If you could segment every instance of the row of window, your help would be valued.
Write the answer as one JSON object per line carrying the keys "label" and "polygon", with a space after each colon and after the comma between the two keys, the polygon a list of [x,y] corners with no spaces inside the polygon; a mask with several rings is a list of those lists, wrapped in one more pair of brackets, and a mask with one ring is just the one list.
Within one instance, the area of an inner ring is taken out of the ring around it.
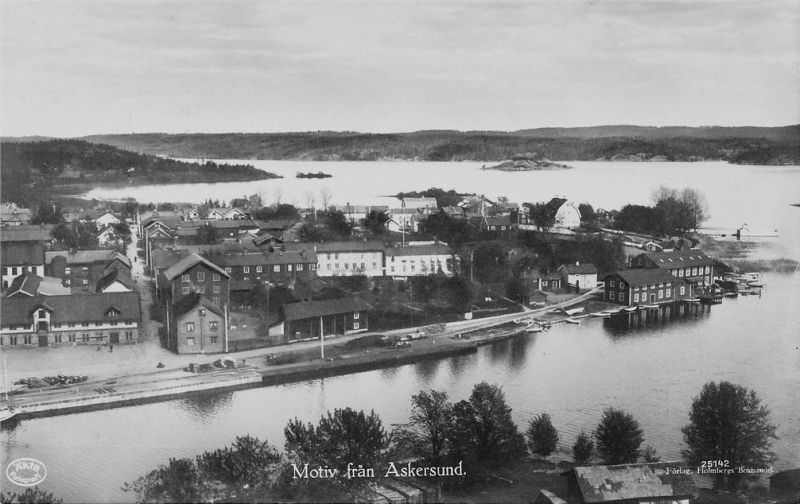
{"label": "row of window", "polygon": [[688,268],[690,267],[676,269],[670,271],[673,275],[678,277],[691,276],[701,275],[710,273],[710,266],[705,266],[705,268],[701,267],[696,267]]}
{"label": "row of window", "polygon": [[[193,337],[187,337],[186,340],[186,345],[189,346],[194,346],[195,344],[195,338]],[[217,344],[218,342],[218,336],[211,336],[210,339],[210,343],[213,344]]]}
{"label": "row of window", "polygon": [[[202,294],[206,292],[206,286],[195,286],[194,291]],[[191,287],[185,286],[182,289],[182,294],[189,294],[191,291]],[[219,285],[214,285],[212,289],[214,293],[220,293],[221,289]]]}
{"label": "row of window", "polygon": [[[209,331],[217,331],[219,322],[217,321],[209,321]],[[189,332],[194,332],[195,330],[195,322],[186,322],[186,331]]]}
{"label": "row of window", "polygon": [[[657,291],[657,299],[660,300],[672,298],[672,288],[667,288],[665,289],[661,289]],[[633,303],[644,302],[649,302],[648,293],[633,293]],[[612,290],[609,294],[609,298],[613,301],[618,299],[620,302],[624,302],[626,297],[625,291],[617,293]],[[680,293],[681,296],[685,295],[685,286],[680,286]]]}
{"label": "row of window", "polygon": [[[81,274],[86,275],[89,273],[89,268],[87,267],[83,267],[79,269],[81,270]],[[66,267],[65,270],[65,275],[71,275],[71,267]]]}
{"label": "row of window", "polygon": [[[63,343],[66,335],[66,341],[70,343],[75,343],[79,341],[84,343],[88,343],[92,341],[99,343],[103,343],[108,336],[101,332],[97,332],[92,335],[89,333],[80,333],[80,335],[74,333],[62,334],[58,334],[54,335],[54,343]],[[34,335],[12,336],[8,336],[8,345],[12,346],[19,345],[30,345],[34,344]],[[126,341],[133,341],[133,331],[125,331],[124,336]],[[0,342],[1,344],[6,345],[4,336]]]}
{"label": "row of window", "polygon": [[[205,282],[205,272],[199,271],[196,274],[196,278],[198,282]],[[191,274],[182,274],[182,282],[187,283],[191,281]],[[212,280],[217,283],[221,278],[219,274],[214,273],[212,276]]]}
{"label": "row of window", "polygon": [[6,277],[9,273],[9,269],[11,271],[11,275],[16,276],[24,273],[28,271],[36,273],[36,266],[26,267],[24,266],[19,267],[2,267],[2,275]]}
{"label": "row of window", "polygon": [[[134,325],[136,321],[128,320],[119,321],[113,320],[115,321],[103,322],[94,322],[93,326],[99,327],[108,324],[112,326],[116,326],[121,323],[124,325]],[[78,324],[74,322],[68,323],[53,323],[52,326],[55,329],[60,329],[65,327],[70,328],[74,328],[78,326]],[[25,325],[21,326],[13,325],[8,326],[8,330],[14,331],[19,329],[24,330],[32,330],[34,325]],[[91,323],[89,322],[82,322],[79,327],[90,327]],[[44,318],[45,316],[40,314],[38,318]]]}
{"label": "row of window", "polygon": [[[300,271],[304,271],[305,265],[301,263],[296,265],[290,264],[286,264],[286,272]],[[277,273],[281,273],[281,265],[273,265],[273,272]],[[242,273],[250,273],[251,269],[251,266],[242,266]],[[255,272],[259,273],[263,272],[263,266],[255,266]],[[309,271],[312,271],[316,269],[316,264],[308,264]],[[229,266],[224,268],[227,273],[232,273],[232,267]]]}

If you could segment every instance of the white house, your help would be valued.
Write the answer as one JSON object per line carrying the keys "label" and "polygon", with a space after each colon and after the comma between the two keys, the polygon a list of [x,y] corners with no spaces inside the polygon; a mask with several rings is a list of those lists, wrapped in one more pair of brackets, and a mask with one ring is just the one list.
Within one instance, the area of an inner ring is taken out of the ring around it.
{"label": "white house", "polygon": [[577,205],[573,202],[565,198],[557,197],[550,200],[546,205],[547,211],[555,213],[555,219],[554,230],[563,229],[570,230],[580,228],[580,223],[581,215]]}
{"label": "white house", "polygon": [[384,251],[385,261],[385,275],[395,277],[422,276],[434,274],[443,274],[450,275],[454,274],[457,268],[451,249],[445,245],[430,245],[388,248]]}
{"label": "white house", "polygon": [[108,226],[112,224],[118,224],[122,221],[110,212],[106,212],[95,220],[96,226],[101,227]]}
{"label": "white house", "polygon": [[97,236],[98,244],[102,246],[115,242],[117,238],[116,234],[112,226],[106,226],[99,232]]}
{"label": "white house", "polygon": [[382,242],[329,242],[317,244],[315,248],[318,262],[317,275],[321,277],[362,275],[369,276],[383,276],[384,248]]}
{"label": "white house", "polygon": [[597,283],[597,269],[592,263],[582,264],[577,262],[574,264],[569,264],[561,265],[558,269],[562,279],[562,285],[567,288],[572,287],[577,287],[582,290],[595,287]]}

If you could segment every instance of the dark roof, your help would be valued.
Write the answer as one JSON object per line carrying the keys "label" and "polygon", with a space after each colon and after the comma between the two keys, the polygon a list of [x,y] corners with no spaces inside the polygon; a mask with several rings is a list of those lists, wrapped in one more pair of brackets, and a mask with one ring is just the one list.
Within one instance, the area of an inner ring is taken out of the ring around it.
{"label": "dark roof", "polygon": [[46,252],[45,257],[48,265],[57,257],[65,257],[67,265],[101,263],[105,263],[113,261],[119,261],[130,269],[131,265],[130,260],[124,255],[114,250],[108,249],[102,250],[84,250],[72,252],[66,251]]}
{"label": "dark roof", "polygon": [[413,246],[390,248],[385,249],[385,254],[387,257],[398,256],[435,255],[450,255],[452,252],[449,247],[442,245],[423,245],[419,246]]}
{"label": "dark roof", "polygon": [[165,269],[171,267],[185,257],[191,254],[190,250],[180,249],[176,249],[174,250],[153,250],[151,253],[151,263],[160,269]]}
{"label": "dark roof", "polygon": [[551,199],[545,206],[545,211],[554,215],[555,215],[562,205],[568,201],[566,198],[560,198],[556,197]]}
{"label": "dark roof", "polygon": [[216,305],[207,298],[197,293],[193,293],[184,297],[173,305],[174,311],[176,318],[179,318],[187,314],[196,308],[201,307],[205,308],[222,317],[224,314],[221,308]]}
{"label": "dark roof", "polygon": [[716,265],[715,261],[704,253],[697,250],[679,250],[681,251],[658,252],[646,252],[638,255],[637,257],[645,256],[653,262],[656,266],[670,269],[673,268],[680,268],[697,266]]}
{"label": "dark roof", "polygon": [[4,296],[11,297],[17,294],[25,294],[29,296],[33,296],[37,295],[39,286],[43,279],[35,274],[28,272],[26,272],[13,279],[13,280],[6,292]]}
{"label": "dark roof", "polygon": [[164,275],[167,280],[171,281],[178,276],[182,274],[187,270],[199,264],[202,264],[210,269],[215,271],[223,275],[227,278],[231,276],[221,268],[196,253],[191,253],[164,271]]}
{"label": "dark roof", "polygon": [[292,321],[315,317],[362,311],[367,311],[373,309],[370,305],[360,299],[354,298],[341,298],[336,299],[317,301],[308,301],[286,304],[283,306],[286,321]]}
{"label": "dark roof", "polygon": [[385,247],[382,242],[373,241],[371,242],[354,242],[333,242],[321,243],[316,245],[316,251],[328,253],[333,252],[346,252],[369,251],[383,251]]}
{"label": "dark roof", "polygon": [[45,242],[53,241],[52,232],[57,225],[43,225],[30,225],[8,226],[3,226],[0,232],[0,241],[5,242],[34,241]]}
{"label": "dark roof", "polygon": [[594,265],[590,263],[586,263],[584,264],[565,264],[560,267],[563,268],[567,271],[568,274],[595,274],[599,272]]}
{"label": "dark roof", "polygon": [[267,242],[271,241],[275,243],[284,243],[280,238],[274,236],[269,233],[264,233],[253,239],[253,243],[258,246]]}
{"label": "dark roof", "polygon": [[675,277],[667,271],[662,269],[656,269],[637,268],[633,269],[621,270],[607,275],[604,279],[613,276],[618,276],[623,280],[632,286],[638,286],[675,281],[676,282],[683,280]]}
{"label": "dark roof", "polygon": [[96,288],[96,292],[102,292],[105,288],[118,281],[130,290],[135,290],[135,282],[126,274],[115,268],[97,282]]}
{"label": "dark roof", "polygon": [[668,469],[679,469],[683,464],[667,462],[663,463],[576,467],[564,473],[576,479],[584,503],[623,502],[630,502],[640,499],[676,496],[685,498],[697,495],[698,491],[690,474],[668,474]]}
{"label": "dark roof", "polygon": [[254,283],[250,280],[231,280],[229,287],[230,291],[249,291],[253,289]]}
{"label": "dark roof", "polygon": [[317,256],[315,252],[297,251],[281,251],[277,249],[273,252],[248,253],[244,254],[229,254],[213,256],[212,261],[221,267],[232,266],[250,266],[303,263],[317,263]]}
{"label": "dark roof", "polygon": [[122,313],[115,319],[132,320],[140,320],[140,301],[138,292],[119,292],[117,293],[94,293],[52,296],[40,296],[32,297],[18,296],[2,299],[3,325],[30,325],[33,321],[31,314],[37,309],[43,307],[52,311],[51,322],[56,323],[67,323],[94,322],[112,320],[112,318],[106,315],[110,308],[115,308]]}
{"label": "dark roof", "polygon": [[0,243],[0,261],[3,267],[11,266],[30,265],[43,265],[45,262],[45,247],[41,242],[25,241],[19,242],[4,242]]}
{"label": "dark roof", "polygon": [[792,488],[800,490],[800,468],[798,468],[779,472],[769,477],[771,487],[776,486]]}
{"label": "dark roof", "polygon": [[488,225],[493,226],[491,225],[498,226],[510,226],[511,222],[510,217],[506,216],[495,216],[493,217],[486,217],[485,220]]}

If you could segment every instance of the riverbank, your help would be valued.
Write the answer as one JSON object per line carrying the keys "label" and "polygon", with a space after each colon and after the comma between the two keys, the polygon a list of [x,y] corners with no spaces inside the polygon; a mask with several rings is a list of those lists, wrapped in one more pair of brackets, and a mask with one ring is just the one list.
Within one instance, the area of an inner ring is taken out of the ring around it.
{"label": "riverbank", "polygon": [[[171,355],[163,369],[154,369],[155,364],[164,353],[145,345],[118,346],[115,353],[90,351],[86,348],[44,349],[58,360],[57,367],[71,362],[76,366],[75,359],[61,360],[69,355],[59,353],[65,351],[101,362],[96,367],[117,370],[110,373],[93,373],[88,381],[77,384],[15,391],[11,403],[22,408],[21,418],[108,408],[153,401],[168,400],[181,395],[217,390],[280,384],[396,366],[432,359],[438,359],[475,352],[479,346],[526,334],[523,326],[512,322],[520,313],[452,323],[441,334],[418,340],[403,348],[372,347],[348,351],[345,344],[364,335],[330,338],[325,341],[329,351],[326,359],[321,359],[321,342],[313,341],[284,345],[225,355]],[[237,366],[233,369],[217,368],[208,373],[195,373],[184,370],[190,363],[211,362],[222,357],[234,358]],[[59,374],[49,367],[46,373],[29,367],[20,358],[10,381],[35,374]],[[557,306],[575,306],[582,303],[594,303],[595,290]],[[303,353],[298,360],[285,364],[275,365],[277,355]],[[531,317],[554,317],[549,307],[522,314]],[[145,348],[144,356],[134,362],[122,363],[126,354],[138,356],[138,346]],[[416,327],[385,332],[387,336],[402,336],[415,332]],[[36,349],[13,351],[19,355],[36,357]],[[64,370],[63,374],[85,374],[79,366]],[[0,403],[3,409],[10,404],[4,399]]]}

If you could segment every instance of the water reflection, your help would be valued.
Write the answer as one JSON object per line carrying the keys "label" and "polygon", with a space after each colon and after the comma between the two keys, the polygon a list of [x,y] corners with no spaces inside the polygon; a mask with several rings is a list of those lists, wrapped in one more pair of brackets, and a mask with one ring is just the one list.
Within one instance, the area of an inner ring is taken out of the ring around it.
{"label": "water reflection", "polygon": [[460,378],[468,364],[474,357],[473,355],[460,355],[451,358],[447,360],[449,367],[450,374],[455,378]]}
{"label": "water reflection", "polygon": [[198,420],[207,423],[215,418],[219,412],[230,407],[234,393],[213,391],[199,394],[194,394],[178,400],[178,407],[189,413],[189,415]]}
{"label": "water reflection", "polygon": [[687,324],[692,325],[705,322],[703,321],[711,315],[712,306],[698,303],[678,303],[662,306],[657,309],[640,309],[634,312],[621,312],[603,320],[603,328],[613,341],[628,335],[643,336],[649,334],[663,334],[664,328],[675,324]]}
{"label": "water reflection", "polygon": [[429,360],[425,360],[415,364],[415,373],[420,383],[428,384],[433,381],[437,373],[439,367],[442,361],[437,359],[433,359]]}
{"label": "water reflection", "polygon": [[525,367],[527,361],[528,353],[535,344],[536,334],[525,334],[511,339],[511,344],[509,360],[509,367],[513,370],[517,371]]}

